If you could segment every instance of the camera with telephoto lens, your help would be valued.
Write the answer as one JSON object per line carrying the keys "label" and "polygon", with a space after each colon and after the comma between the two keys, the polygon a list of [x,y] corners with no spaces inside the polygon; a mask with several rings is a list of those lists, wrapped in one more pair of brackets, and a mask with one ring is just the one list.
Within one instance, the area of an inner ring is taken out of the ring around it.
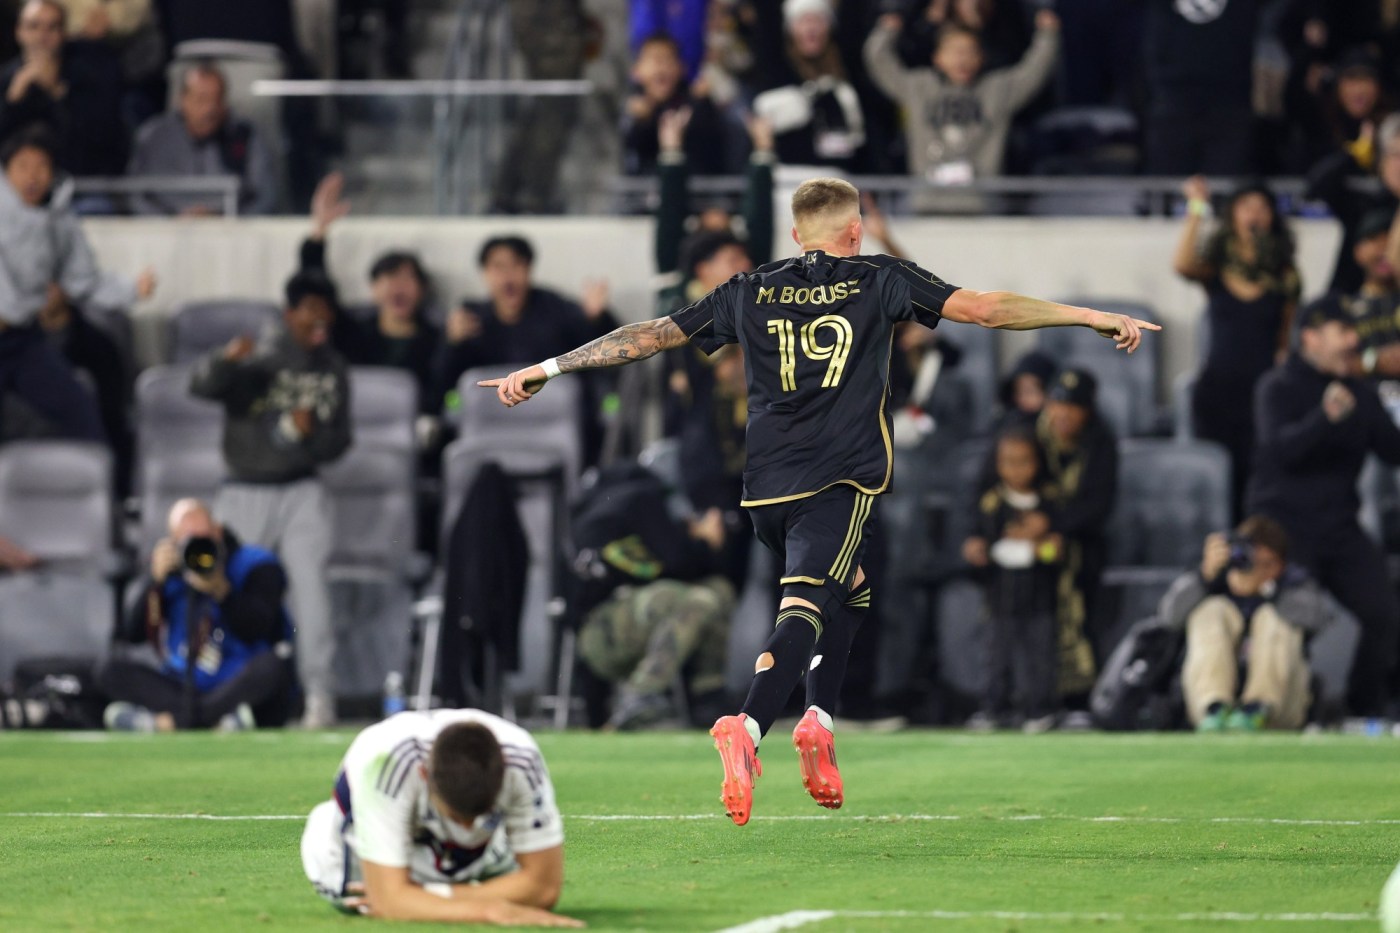
{"label": "camera with telephoto lens", "polygon": [[1229,553],[1228,568],[1249,571],[1254,567],[1254,543],[1248,539],[1235,535],[1231,535],[1228,540],[1229,546]]}
{"label": "camera with telephoto lens", "polygon": [[182,550],[182,564],[188,571],[203,577],[211,576],[218,570],[220,562],[220,549],[218,544],[212,537],[196,536],[185,541]]}

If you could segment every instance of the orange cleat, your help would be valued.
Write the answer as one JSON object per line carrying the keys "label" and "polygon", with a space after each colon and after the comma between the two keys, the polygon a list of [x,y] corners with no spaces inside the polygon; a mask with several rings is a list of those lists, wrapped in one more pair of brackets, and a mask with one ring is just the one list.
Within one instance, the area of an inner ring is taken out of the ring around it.
{"label": "orange cleat", "polygon": [[803,784],[810,796],[821,806],[830,809],[839,809],[844,802],[842,781],[836,762],[833,734],[819,722],[815,711],[808,709],[793,732],[793,742],[798,754]]}
{"label": "orange cleat", "polygon": [[715,746],[720,755],[724,770],[721,799],[728,815],[737,826],[745,825],[749,820],[752,808],[754,782],[761,774],[761,765],[753,742],[744,724],[745,714],[719,718],[710,731],[715,740]]}

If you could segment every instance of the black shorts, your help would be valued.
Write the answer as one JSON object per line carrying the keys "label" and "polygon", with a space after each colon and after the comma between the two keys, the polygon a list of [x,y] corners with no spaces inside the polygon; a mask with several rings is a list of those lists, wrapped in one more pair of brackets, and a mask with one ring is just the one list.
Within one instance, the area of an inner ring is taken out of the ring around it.
{"label": "black shorts", "polygon": [[782,584],[803,583],[826,588],[842,600],[848,596],[867,544],[873,534],[877,513],[877,496],[864,493],[842,482],[814,495],[781,503],[749,507],[748,511],[759,540],[783,562]]}

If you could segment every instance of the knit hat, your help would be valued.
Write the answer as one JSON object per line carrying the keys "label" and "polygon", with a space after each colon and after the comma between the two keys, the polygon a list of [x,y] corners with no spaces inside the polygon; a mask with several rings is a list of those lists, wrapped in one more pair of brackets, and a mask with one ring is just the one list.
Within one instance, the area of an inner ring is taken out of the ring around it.
{"label": "knit hat", "polygon": [[834,13],[828,0],[784,0],[783,5],[784,22],[789,25],[802,15],[812,13],[819,14],[825,17],[830,21],[834,20]]}
{"label": "knit hat", "polygon": [[1376,236],[1389,233],[1395,213],[1382,209],[1372,209],[1364,214],[1356,227],[1354,235],[1356,242],[1364,241]]}

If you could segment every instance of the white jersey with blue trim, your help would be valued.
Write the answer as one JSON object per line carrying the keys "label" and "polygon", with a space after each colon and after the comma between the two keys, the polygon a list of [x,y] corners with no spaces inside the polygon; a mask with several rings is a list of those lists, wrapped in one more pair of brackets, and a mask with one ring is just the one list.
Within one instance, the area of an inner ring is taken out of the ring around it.
{"label": "white jersey with blue trim", "polygon": [[[360,732],[346,753],[336,782],[335,799],[346,819],[344,841],[361,860],[391,867],[412,867],[416,876],[426,857],[428,873],[451,881],[477,877],[483,855],[504,856],[545,850],[563,844],[562,822],[544,760],[532,736],[525,730],[501,718],[479,710],[440,710],[399,713]],[[467,826],[448,820],[434,809],[428,791],[427,764],[433,741],[445,726],[461,722],[478,723],[488,728],[500,742],[505,764],[504,781],[492,812]],[[504,840],[509,852],[495,852]]]}

